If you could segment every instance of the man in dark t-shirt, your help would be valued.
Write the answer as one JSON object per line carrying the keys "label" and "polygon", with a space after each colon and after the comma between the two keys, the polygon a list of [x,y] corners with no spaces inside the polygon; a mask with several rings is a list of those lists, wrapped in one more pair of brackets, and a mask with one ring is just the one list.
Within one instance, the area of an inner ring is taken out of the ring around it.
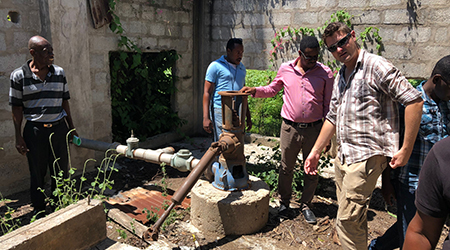
{"label": "man in dark t-shirt", "polygon": [[[450,214],[450,180],[450,156],[449,152],[450,146],[450,136],[435,144],[427,156],[421,169],[418,186],[416,193],[416,199],[415,204],[417,208],[416,214],[410,223],[407,231],[403,248],[404,250],[413,249],[434,249],[440,237],[442,228],[448,215]],[[447,236],[442,249],[450,249],[450,242]]]}

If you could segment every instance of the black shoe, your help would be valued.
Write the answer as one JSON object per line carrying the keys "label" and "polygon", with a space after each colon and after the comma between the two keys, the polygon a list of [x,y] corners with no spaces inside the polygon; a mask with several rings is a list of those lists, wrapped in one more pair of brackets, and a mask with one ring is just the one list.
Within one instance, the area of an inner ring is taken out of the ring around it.
{"label": "black shoe", "polygon": [[303,215],[307,223],[312,224],[316,224],[317,222],[316,218],[313,212],[309,209],[304,209],[302,212]]}
{"label": "black shoe", "polygon": [[278,212],[278,216],[285,219],[293,219],[295,216],[294,211],[287,206],[285,204],[281,203]]}

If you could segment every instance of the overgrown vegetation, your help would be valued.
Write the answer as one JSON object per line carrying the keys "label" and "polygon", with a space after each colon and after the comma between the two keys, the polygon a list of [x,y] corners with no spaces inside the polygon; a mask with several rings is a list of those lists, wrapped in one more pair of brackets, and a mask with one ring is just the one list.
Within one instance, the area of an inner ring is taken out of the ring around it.
{"label": "overgrown vegetation", "polygon": [[124,143],[129,136],[131,130],[138,131],[140,140],[144,140],[148,137],[170,131],[180,126],[185,123],[171,108],[171,98],[176,90],[175,85],[176,77],[173,73],[173,67],[180,56],[174,51],[163,51],[159,53],[128,53],[121,51],[121,52],[110,52],[111,84],[111,98],[114,140]]}
{"label": "overgrown vegetation", "polygon": [[139,131],[139,139],[144,141],[148,137],[170,131],[179,127],[186,123],[171,109],[171,97],[175,93],[176,89],[175,83],[177,78],[174,72],[175,62],[179,59],[180,55],[174,50],[157,53],[143,53],[134,41],[125,35],[120,19],[115,13],[117,3],[116,0],[109,0],[110,12],[112,19],[110,26],[111,31],[119,36],[118,47],[125,50],[110,53],[111,89],[111,98],[113,125],[112,126],[114,140],[123,143],[129,135],[131,130]]}

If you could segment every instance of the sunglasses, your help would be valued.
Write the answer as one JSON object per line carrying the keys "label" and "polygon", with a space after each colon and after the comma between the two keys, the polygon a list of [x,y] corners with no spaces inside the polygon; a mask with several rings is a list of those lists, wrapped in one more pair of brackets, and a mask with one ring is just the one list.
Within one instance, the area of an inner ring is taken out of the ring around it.
{"label": "sunglasses", "polygon": [[307,56],[300,50],[301,55],[303,56],[305,60],[312,61],[316,61],[318,60],[318,56],[311,56],[309,57]]}
{"label": "sunglasses", "polygon": [[351,35],[351,33],[348,33],[347,35],[340,40],[334,44],[328,47],[327,46],[327,50],[331,52],[332,53],[336,51],[338,47],[343,48],[341,47],[348,43],[349,39]]}

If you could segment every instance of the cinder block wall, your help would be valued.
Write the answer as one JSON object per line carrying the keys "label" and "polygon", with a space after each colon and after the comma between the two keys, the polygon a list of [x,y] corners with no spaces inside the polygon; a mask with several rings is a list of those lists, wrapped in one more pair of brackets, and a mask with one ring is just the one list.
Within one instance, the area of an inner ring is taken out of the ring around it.
{"label": "cinder block wall", "polygon": [[[54,48],[55,63],[65,69],[71,94],[70,102],[73,119],[78,132],[81,137],[108,142],[112,141],[111,122],[109,52],[118,50],[118,35],[113,34],[107,25],[98,29],[94,29],[88,0],[50,0],[30,1],[2,0],[0,7],[0,89],[0,146],[5,149],[0,151],[0,191],[4,196],[29,189],[29,174],[26,158],[17,153],[15,146],[14,128],[11,116],[11,109],[8,104],[9,80],[10,73],[30,58],[27,46],[29,38],[34,35],[41,35],[50,40]],[[176,1],[119,0],[116,8],[127,36],[135,41],[144,52],[158,52],[164,50],[176,50],[181,56],[176,65],[175,72],[179,79],[177,83],[178,92],[174,95],[172,103],[174,109],[178,111],[180,116],[189,122],[182,128],[187,134],[194,129],[194,125],[198,119],[194,118],[197,96],[201,90],[193,88],[193,3],[189,1]],[[96,159],[98,165],[105,154],[78,148],[71,145],[72,166],[81,171],[86,160],[90,158]],[[18,23],[10,23],[6,18],[9,11],[17,11],[20,15]],[[89,169],[93,169],[94,163],[89,163]]]}
{"label": "cinder block wall", "polygon": [[[189,135],[201,132],[201,101],[205,71],[210,62],[224,54],[226,41],[232,37],[240,37],[244,39],[245,50],[243,62],[248,69],[266,69],[270,67],[269,55],[271,48],[270,41],[274,36],[274,32],[286,26],[305,26],[313,28],[319,27],[337,10],[345,9],[354,16],[353,22],[358,33],[368,25],[379,26],[385,49],[383,55],[390,60],[410,78],[427,78],[437,60],[450,52],[449,26],[450,2],[443,0],[292,0],[283,1],[263,0],[231,0],[227,1],[185,0],[119,0],[116,8],[128,37],[132,38],[144,52],[157,52],[164,50],[174,49],[182,56],[176,66],[178,92],[173,96],[172,105],[182,118],[189,122],[182,129]],[[80,136],[101,141],[111,141],[111,118],[109,52],[118,50],[118,36],[112,33],[107,26],[94,30],[88,0],[1,0],[0,9],[0,90],[0,146],[5,149],[0,151],[0,192],[5,195],[28,189],[29,175],[26,159],[16,152],[11,110],[8,104],[9,78],[10,73],[30,58],[26,45],[30,36],[40,34],[52,41],[55,51],[55,63],[66,70],[71,92],[71,107],[76,127]],[[100,161],[103,154],[72,147],[72,166],[81,170],[86,159],[94,158]],[[21,15],[17,23],[7,22],[6,17],[9,11],[17,11]],[[290,57],[278,60],[272,69],[277,69],[281,62],[297,57],[295,53]]]}
{"label": "cinder block wall", "polygon": [[[347,0],[304,0],[298,1],[242,0],[231,0],[229,1],[205,1],[205,26],[204,33],[210,44],[208,48],[209,53],[205,53],[205,64],[201,67],[205,71],[209,62],[216,59],[225,52],[226,41],[231,37],[240,37],[244,39],[244,45],[245,49],[243,62],[248,69],[266,69],[272,66],[269,61],[269,53],[272,48],[270,40],[274,38],[274,32],[286,26],[316,28],[321,26],[329,19],[331,14],[338,10],[345,10],[354,16],[352,23],[357,34],[368,26],[375,26],[380,28],[380,35],[382,36],[385,49],[382,55],[391,61],[409,77],[414,78],[428,78],[434,65],[442,56],[450,54],[450,40],[449,27],[450,21],[447,17],[450,13],[450,2],[445,0]],[[278,60],[272,69],[276,70],[285,59]],[[288,60],[299,56],[295,52]]]}

